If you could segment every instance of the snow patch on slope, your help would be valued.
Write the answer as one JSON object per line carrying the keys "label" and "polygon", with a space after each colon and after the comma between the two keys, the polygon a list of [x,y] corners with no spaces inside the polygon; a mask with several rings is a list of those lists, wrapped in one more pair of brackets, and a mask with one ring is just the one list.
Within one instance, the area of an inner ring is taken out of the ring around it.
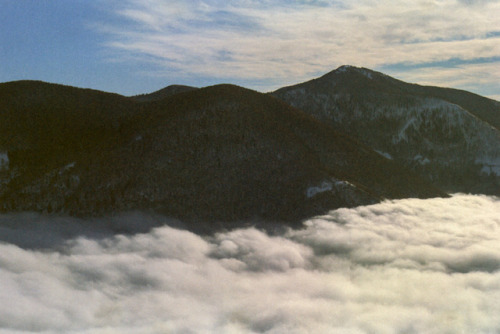
{"label": "snow patch on slope", "polygon": [[363,75],[369,79],[373,79],[373,76],[371,72],[367,70],[363,69],[358,69],[359,73],[363,74]]}
{"label": "snow patch on slope", "polygon": [[500,176],[500,157],[493,158],[489,157],[484,157],[480,158],[477,158],[475,162],[481,165],[482,165],[481,173],[489,175],[493,175]]}
{"label": "snow patch on slope", "polygon": [[333,178],[330,180],[323,180],[319,185],[315,185],[308,188],[306,192],[306,194],[307,198],[311,198],[321,193],[338,190],[344,189],[347,187],[354,187],[355,189],[355,186],[347,181],[339,180]]}
{"label": "snow patch on slope", "polygon": [[348,65],[344,65],[340,67],[335,71],[338,73],[343,73],[348,72],[346,71],[352,68],[352,66]]}
{"label": "snow patch on slope", "polygon": [[386,158],[390,160],[393,160],[393,158],[389,153],[378,150],[376,150],[374,151]]}
{"label": "snow patch on slope", "polygon": [[0,171],[9,169],[9,158],[7,152],[0,152]]}
{"label": "snow patch on slope", "polygon": [[428,158],[421,156],[423,155],[417,154],[414,158],[413,160],[417,162],[421,165],[425,165],[430,163],[430,160]]}
{"label": "snow patch on slope", "polygon": [[348,65],[343,65],[336,70],[335,73],[345,73],[351,70],[355,71],[363,75],[369,79],[373,79],[373,72],[369,70],[363,68],[359,68],[354,66]]}
{"label": "snow patch on slope", "polygon": [[407,138],[406,132],[410,126],[414,126],[412,127],[414,128],[418,127],[417,120],[415,117],[413,117],[406,121],[406,122],[401,129],[398,134],[398,135],[393,138],[393,143],[398,143],[402,141],[408,141],[408,136]]}
{"label": "snow patch on slope", "polygon": [[306,194],[307,198],[311,198],[320,193],[331,191],[333,188],[333,184],[331,181],[325,180],[323,181],[322,181],[320,185],[312,186],[307,189]]}

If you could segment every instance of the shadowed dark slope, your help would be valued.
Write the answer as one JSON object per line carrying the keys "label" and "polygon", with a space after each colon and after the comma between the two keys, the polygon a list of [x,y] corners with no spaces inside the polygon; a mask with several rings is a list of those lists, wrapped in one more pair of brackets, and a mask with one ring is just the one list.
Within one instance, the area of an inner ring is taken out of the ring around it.
{"label": "shadowed dark slope", "polygon": [[138,109],[135,103],[119,95],[87,89],[83,89],[35,81],[20,81],[0,84],[0,151],[8,151],[11,166],[18,164],[32,168],[43,168],[70,161],[79,157],[83,153],[95,152],[96,147],[108,149],[121,145],[121,139],[129,129],[126,125]]}
{"label": "shadowed dark slope", "polygon": [[171,85],[164,88],[149,94],[143,94],[130,97],[132,99],[139,102],[147,102],[158,101],[176,94],[187,92],[197,89],[197,88],[189,86],[179,85]]}
{"label": "shadowed dark slope", "polygon": [[143,104],[118,95],[35,82],[23,83],[0,84],[1,107],[0,121],[3,125],[0,152],[9,156],[9,167],[1,171],[0,205],[4,211],[25,210],[64,212],[77,215],[97,215],[135,209],[152,210],[190,221],[195,227],[198,221],[213,222],[204,228],[215,229],[218,222],[234,222],[251,219],[274,220],[292,222],[339,207],[373,203],[383,198],[428,197],[443,194],[394,162],[384,158],[365,146],[352,140],[306,114],[272,97],[235,86],[221,85],[173,95],[161,100]]}

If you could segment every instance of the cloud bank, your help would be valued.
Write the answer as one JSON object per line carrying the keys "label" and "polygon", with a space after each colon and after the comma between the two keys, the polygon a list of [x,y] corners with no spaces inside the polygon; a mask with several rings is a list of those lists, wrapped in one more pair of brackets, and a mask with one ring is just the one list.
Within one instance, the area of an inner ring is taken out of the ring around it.
{"label": "cloud bank", "polygon": [[[408,200],[390,201],[375,205],[333,211],[328,215],[306,221],[305,228],[271,236],[252,228],[230,231],[203,238],[189,232],[165,226],[135,235],[95,236],[71,236],[62,244],[34,248],[13,243],[14,235],[27,230],[11,223],[9,237],[0,244],[0,333],[363,333],[489,333],[499,331],[500,321],[500,199],[486,196],[456,195],[450,199]],[[45,217],[9,215],[9,221],[42,221]],[[151,217],[137,214],[128,220],[151,221]]]}
{"label": "cloud bank", "polygon": [[[132,57],[146,63],[158,65],[154,75],[210,78],[217,83],[224,80],[245,83],[252,88],[267,90],[302,81],[327,72],[342,64],[349,64],[383,70],[404,80],[430,84],[464,87],[491,95],[500,91],[498,83],[500,52],[500,4],[496,1],[418,0],[392,1],[348,0],[328,1],[280,1],[248,0],[228,1],[127,0],[118,2],[110,10],[120,19],[119,23],[101,25],[101,30],[109,36],[107,46],[122,53],[120,57]],[[432,73],[417,75],[415,69],[432,69]],[[485,66],[491,75],[483,77]],[[481,77],[483,82],[475,83]]]}

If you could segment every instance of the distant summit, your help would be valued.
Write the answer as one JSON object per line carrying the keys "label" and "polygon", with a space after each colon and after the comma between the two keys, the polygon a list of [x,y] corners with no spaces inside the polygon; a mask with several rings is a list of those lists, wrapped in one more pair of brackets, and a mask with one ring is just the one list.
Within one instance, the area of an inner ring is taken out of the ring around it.
{"label": "distant summit", "polygon": [[441,188],[451,192],[468,192],[500,195],[500,103],[462,90],[424,86],[409,84],[372,70],[350,66],[343,66],[319,78],[307,82],[277,90],[272,94],[293,106],[306,112],[320,121],[360,141],[386,157],[400,163]]}

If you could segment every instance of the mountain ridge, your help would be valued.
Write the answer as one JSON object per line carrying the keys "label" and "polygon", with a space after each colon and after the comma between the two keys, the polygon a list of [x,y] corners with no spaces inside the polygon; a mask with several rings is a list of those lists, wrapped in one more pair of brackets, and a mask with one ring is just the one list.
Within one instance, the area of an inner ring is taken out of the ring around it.
{"label": "mountain ridge", "polygon": [[467,192],[500,195],[500,133],[498,129],[500,125],[500,103],[465,91],[453,89],[410,84],[371,70],[349,66],[343,66],[317,79],[279,89],[271,94],[312,115],[319,120],[357,139],[381,153],[394,159],[445,190],[452,192]]}
{"label": "mountain ridge", "polygon": [[142,94],[129,97],[132,99],[139,102],[147,102],[158,101],[180,93],[188,92],[199,88],[183,85],[170,85],[166,87],[151,93]]}
{"label": "mountain ridge", "polygon": [[[0,117],[6,128],[19,120],[12,116],[35,120],[17,128],[18,132],[0,132],[0,152],[7,155],[9,167],[0,172],[0,208],[4,211],[21,211],[28,210],[76,215],[99,215],[131,210],[151,210],[191,222],[190,228],[210,230],[238,225],[243,220],[282,221],[292,224],[334,208],[373,203],[385,198],[446,196],[445,194],[400,166],[306,114],[271,96],[232,85],[218,85],[172,95],[162,99],[145,103],[112,94],[66,89],[40,103],[23,97],[33,95],[26,89],[14,95],[5,93],[11,89],[0,83],[0,96],[4,97]],[[18,140],[5,140],[13,134]],[[45,131],[47,126],[56,128],[52,131]],[[61,116],[66,122],[57,122]]]}

